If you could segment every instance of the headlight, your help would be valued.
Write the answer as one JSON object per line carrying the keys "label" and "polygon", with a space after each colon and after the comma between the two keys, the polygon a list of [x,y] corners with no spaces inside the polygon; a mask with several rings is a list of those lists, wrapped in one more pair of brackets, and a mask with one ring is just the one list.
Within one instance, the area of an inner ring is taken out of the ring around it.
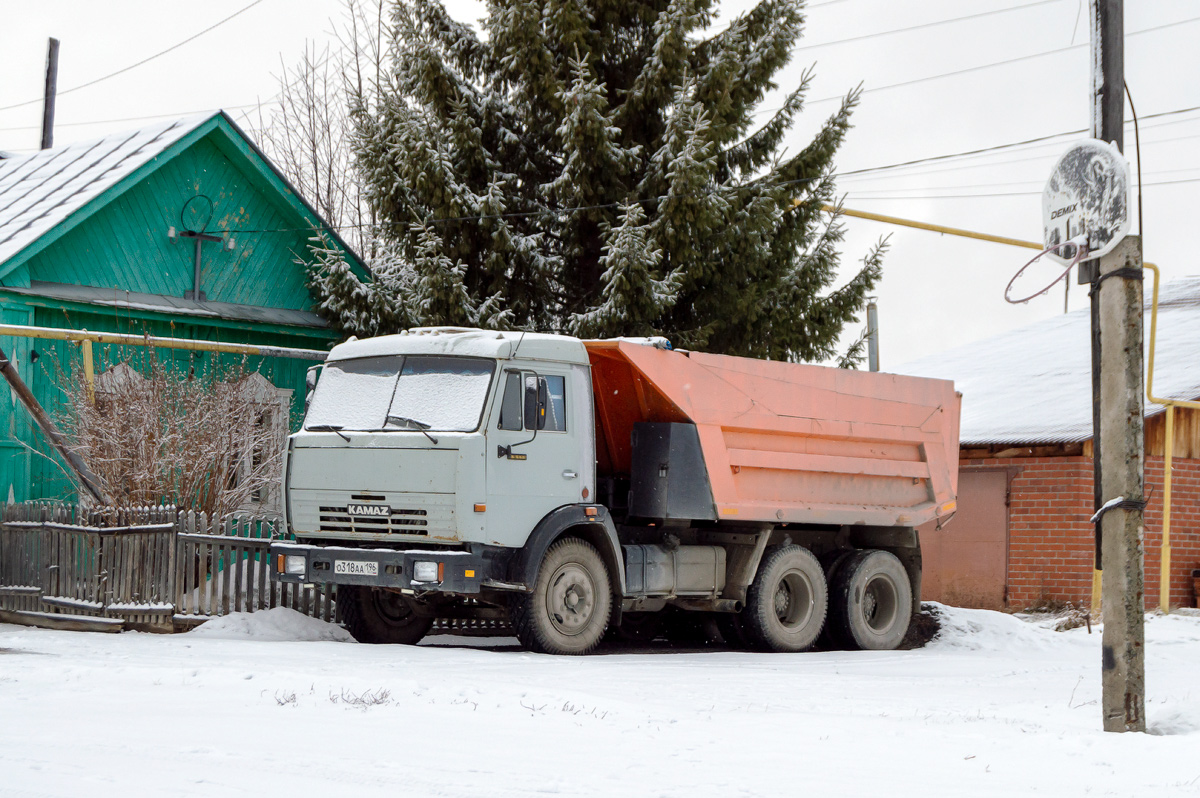
{"label": "headlight", "polygon": [[423,561],[419,561],[414,564],[413,581],[429,583],[439,581],[439,567],[437,562]]}
{"label": "headlight", "polygon": [[285,566],[284,573],[288,575],[299,575],[303,576],[306,572],[307,562],[305,555],[287,555],[285,559]]}

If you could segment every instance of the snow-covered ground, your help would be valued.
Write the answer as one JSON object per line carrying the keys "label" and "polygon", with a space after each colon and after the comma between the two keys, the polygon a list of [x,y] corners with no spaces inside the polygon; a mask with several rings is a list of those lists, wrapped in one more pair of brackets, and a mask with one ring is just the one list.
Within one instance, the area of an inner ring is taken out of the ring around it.
{"label": "snow-covered ground", "polygon": [[721,651],[600,654],[584,658],[558,658],[521,653],[508,641],[434,637],[418,648],[354,645],[340,629],[282,610],[230,617],[178,636],[70,633],[0,625],[0,796],[386,795],[393,796],[733,796],[1200,795],[1200,616],[1150,616],[1147,623],[1147,711],[1152,735],[1099,732],[1100,637],[1081,628],[1065,632],[999,613],[943,608],[943,634],[926,648],[902,652],[840,652],[770,655]]}

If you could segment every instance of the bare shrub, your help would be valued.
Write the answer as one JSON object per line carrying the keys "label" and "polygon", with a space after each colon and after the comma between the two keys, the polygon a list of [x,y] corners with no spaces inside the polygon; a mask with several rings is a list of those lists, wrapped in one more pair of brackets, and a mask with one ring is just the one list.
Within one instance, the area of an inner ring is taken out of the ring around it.
{"label": "bare shrub", "polygon": [[241,364],[202,371],[178,370],[162,363],[150,347],[139,371],[126,360],[96,378],[93,402],[79,368],[62,380],[66,399],[60,422],[70,445],[99,478],[111,502],[118,507],[170,503],[178,507],[222,516],[254,505],[279,482],[283,444],[273,414],[281,412],[279,406],[262,402],[251,389],[254,375]]}

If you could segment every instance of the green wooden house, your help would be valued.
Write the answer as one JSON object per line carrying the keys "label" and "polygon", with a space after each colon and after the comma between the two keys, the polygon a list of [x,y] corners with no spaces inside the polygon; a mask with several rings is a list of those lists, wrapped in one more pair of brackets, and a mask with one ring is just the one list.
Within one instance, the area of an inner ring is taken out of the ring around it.
{"label": "green wooden house", "polygon": [[[0,323],[318,349],[327,349],[337,337],[313,311],[302,259],[312,228],[326,224],[227,115],[220,112],[153,125],[93,141],[17,156],[0,156]],[[0,501],[69,497],[72,488],[22,407],[15,406],[8,387],[0,384]],[[61,378],[79,358],[76,343],[0,335],[1,346],[45,407],[53,414],[62,402]],[[299,416],[307,361],[258,357],[247,362],[278,390],[294,428]],[[96,373],[135,357],[128,347],[96,347]],[[158,351],[179,368],[209,368],[214,354]],[[367,275],[356,255],[335,236],[361,277]]]}

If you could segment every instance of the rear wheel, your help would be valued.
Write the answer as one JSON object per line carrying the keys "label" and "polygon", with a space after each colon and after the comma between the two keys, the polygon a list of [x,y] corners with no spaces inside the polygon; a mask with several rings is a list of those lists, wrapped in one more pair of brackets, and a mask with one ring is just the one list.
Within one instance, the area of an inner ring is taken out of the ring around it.
{"label": "rear wheel", "polygon": [[361,586],[340,585],[338,589],[338,597],[343,621],[347,629],[356,640],[362,643],[379,644],[416,644],[426,635],[433,623],[433,616],[421,614],[411,599],[399,593]]}
{"label": "rear wheel", "polygon": [[898,647],[907,633],[912,611],[912,587],[906,571],[896,555],[880,550],[864,550],[854,554],[841,564],[834,577],[831,600],[834,610],[831,618],[836,636],[847,646],[871,650],[891,650]]}
{"label": "rear wheel", "polygon": [[808,649],[815,643],[824,624],[828,605],[828,590],[823,570],[811,552],[799,546],[791,545],[773,550],[764,558],[747,592],[746,606],[740,615],[742,629],[746,637],[755,647],[776,652],[796,652]]}
{"label": "rear wheel", "polygon": [[578,655],[590,652],[601,640],[608,624],[612,606],[612,597],[609,576],[600,555],[592,545],[580,539],[566,538],[554,543],[545,554],[531,593],[515,597],[510,607],[510,618],[516,635],[527,649],[543,653]]}

